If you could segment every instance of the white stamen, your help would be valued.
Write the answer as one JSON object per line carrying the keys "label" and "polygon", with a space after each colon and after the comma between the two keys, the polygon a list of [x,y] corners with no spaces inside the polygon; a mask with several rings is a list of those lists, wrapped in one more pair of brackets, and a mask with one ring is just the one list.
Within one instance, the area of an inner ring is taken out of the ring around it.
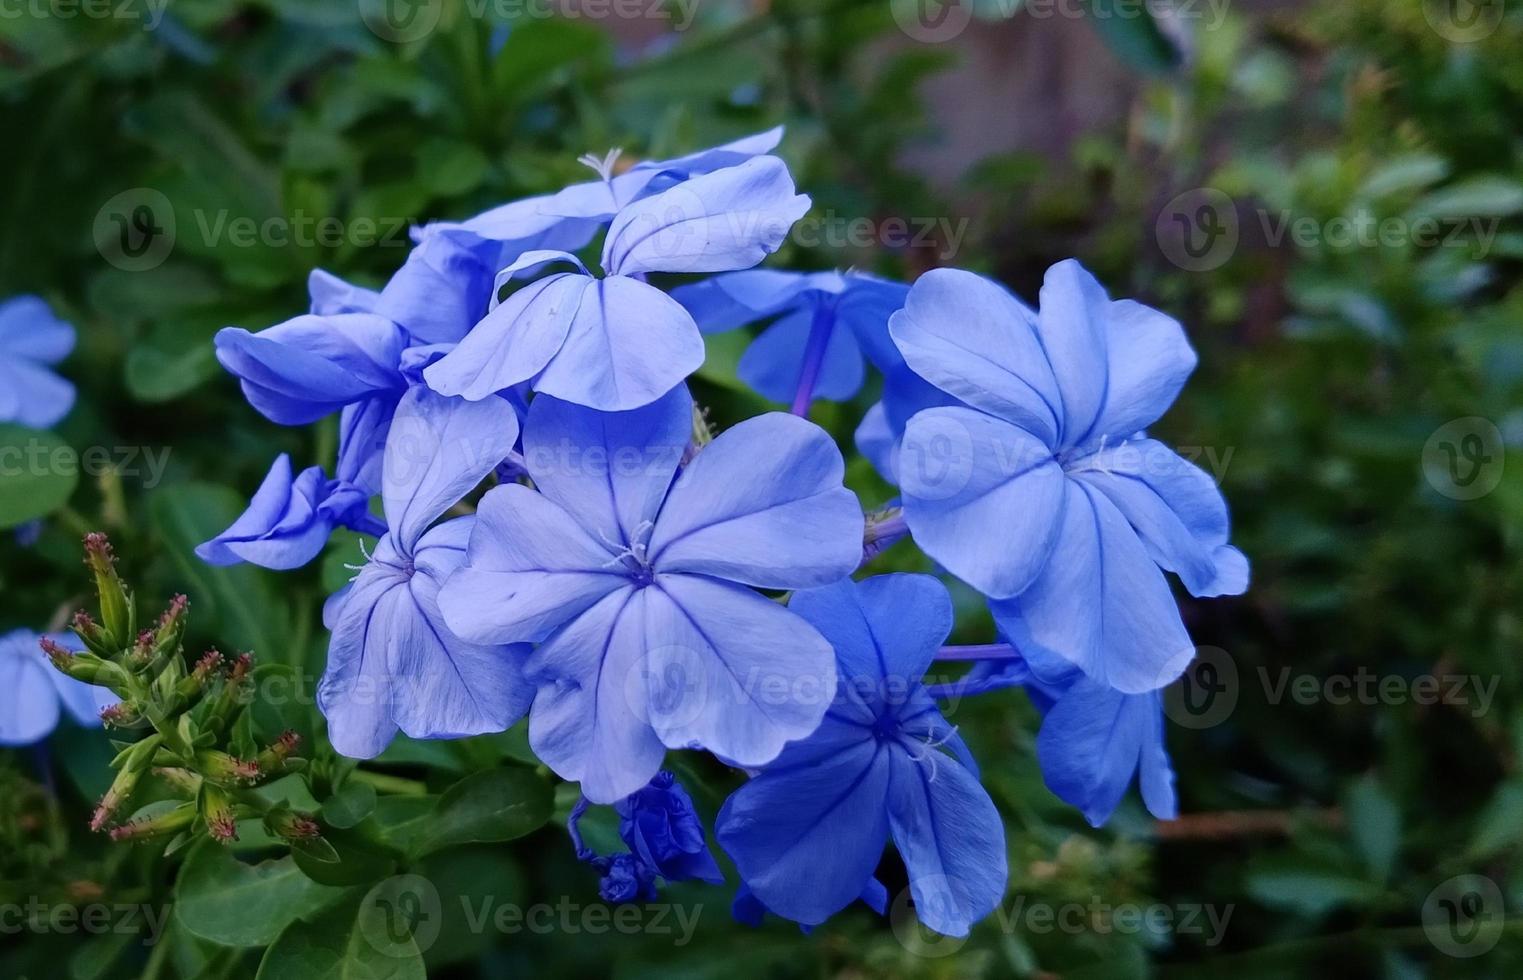
{"label": "white stamen", "polygon": [[612,179],[613,169],[622,152],[622,148],[611,148],[602,158],[592,153],[585,154],[578,158],[577,162],[592,169],[606,182]]}

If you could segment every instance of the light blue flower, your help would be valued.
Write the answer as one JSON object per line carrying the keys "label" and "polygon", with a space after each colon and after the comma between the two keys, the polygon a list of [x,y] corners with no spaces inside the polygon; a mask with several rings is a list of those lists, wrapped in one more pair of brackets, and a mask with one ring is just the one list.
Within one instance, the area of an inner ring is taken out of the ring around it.
{"label": "light blue flower", "polygon": [[769,318],[776,318],[750,345],[738,364],[738,377],[772,402],[793,403],[794,414],[804,414],[812,397],[844,402],[859,392],[865,376],[864,351],[883,371],[904,363],[887,334],[888,317],[902,306],[909,287],[860,272],[798,272],[757,269],[726,274],[674,289],[671,296],[687,308],[704,334],[728,331]]}
{"label": "light blue flower", "polygon": [[1177,321],[1133,301],[1111,301],[1095,279],[1071,259],[1051,267],[1042,288],[1040,313],[1034,314],[997,285],[967,272],[939,269],[920,278],[889,330],[912,370],[963,404],[920,411],[907,424],[898,467],[906,520],[917,543],[943,566],[988,596],[999,623],[1018,649],[1056,652],[1097,680],[1126,694],[1163,687],[1182,673],[1194,652],[1162,570],[1173,571],[1197,597],[1241,593],[1247,586],[1248,566],[1243,554],[1228,544],[1229,512],[1212,478],[1141,432],[1169,407],[1197,361]]}
{"label": "light blue flower", "polygon": [[[120,700],[110,690],[72,679],[53,667],[39,646],[40,635],[24,629],[0,635],[0,746],[15,747],[30,745],[42,740],[55,730],[65,713],[82,727],[100,727],[99,712]],[[69,650],[80,651],[84,648],[72,634],[47,634],[48,638]]]}
{"label": "light blue flower", "polygon": [[1092,679],[1067,661],[1038,650],[1029,659],[1012,650],[1011,659],[978,662],[965,678],[952,686],[960,697],[1010,686],[1022,686],[1044,718],[1037,739],[1038,760],[1046,785],[1057,797],[1078,808],[1093,827],[1104,825],[1137,776],[1145,806],[1154,817],[1170,821],[1179,815],[1173,770],[1165,744],[1165,724],[1160,690],[1127,695]]}
{"label": "light blue flower", "polygon": [[593,411],[541,394],[530,404],[523,450],[536,491],[517,484],[496,487],[481,500],[466,567],[449,580],[440,598],[447,624],[459,635],[478,643],[539,642],[526,673],[538,687],[530,719],[529,741],[539,757],[594,802],[611,803],[638,791],[657,773],[667,748],[705,748],[740,765],[761,765],[774,758],[786,742],[812,733],[827,706],[835,671],[829,645],[810,624],[753,588],[790,589],[822,585],[849,575],[860,559],[864,518],[854,494],[843,486],[844,461],[827,433],[803,419],[775,413],[750,419],[726,431],[685,464],[694,406],[684,385],[647,407],[614,415]]}
{"label": "light blue flower", "polygon": [[350,585],[330,600],[324,615],[331,632],[327,670],[318,688],[318,703],[328,720],[330,740],[340,753],[366,759],[381,753],[399,729],[414,738],[450,738],[503,731],[524,714],[533,691],[520,672],[526,650],[496,643],[478,644],[459,639],[445,624],[438,607],[441,584],[462,564],[474,519],[464,516],[434,526],[434,522],[470,492],[511,452],[519,432],[517,413],[507,401],[495,398],[473,403],[442,397],[419,385],[403,396],[387,438],[382,493],[388,530]]}
{"label": "light blue flower", "polygon": [[718,817],[715,834],[750,890],[766,909],[805,925],[816,925],[865,894],[890,836],[906,865],[917,915],[926,926],[948,935],[961,936],[998,905],[1007,879],[1003,825],[961,741],[920,682],[953,624],[952,600],[939,581],[924,575],[887,575],[795,594],[789,607],[826,635],[839,659],[840,695],[814,734],[794,744],[729,798]]}
{"label": "light blue flower", "polygon": [[70,354],[75,344],[74,328],[56,317],[41,298],[34,296],[18,296],[0,303],[0,422],[10,422],[34,429],[47,429],[61,421],[71,410],[75,400],[75,386],[49,369]]}
{"label": "light blue flower", "polygon": [[[530,279],[488,313],[454,350],[424,372],[435,391],[476,400],[522,383],[565,401],[607,411],[623,411],[647,405],[673,389],[704,362],[704,345],[690,313],[665,293],[643,281],[652,272],[717,272],[751,267],[779,247],[791,225],[809,208],[809,197],[796,194],[785,164],[773,157],[761,157],[688,180],[622,207],[613,218],[602,250],[602,277],[592,275],[574,254],[546,249],[522,254],[499,275],[499,283]],[[569,265],[572,271],[546,272],[553,265]]]}

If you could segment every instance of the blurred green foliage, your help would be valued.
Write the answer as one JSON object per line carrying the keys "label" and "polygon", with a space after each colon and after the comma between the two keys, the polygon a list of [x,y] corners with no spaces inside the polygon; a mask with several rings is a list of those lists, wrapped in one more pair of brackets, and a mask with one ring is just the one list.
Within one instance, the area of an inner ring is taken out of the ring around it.
{"label": "blurred green foliage", "polygon": [[[1106,829],[1094,832],[1043,788],[1033,754],[1037,717],[1018,692],[958,705],[950,716],[969,737],[1007,824],[1012,873],[1007,905],[962,945],[933,942],[854,910],[807,938],[780,922],[754,932],[730,924],[724,891],[674,886],[671,901],[702,910],[694,936],[472,931],[459,910],[474,901],[596,903],[595,883],[553,823],[528,846],[461,846],[432,855],[424,872],[445,892],[444,937],[425,954],[431,969],[447,975],[889,977],[1210,975],[1515,976],[1523,948],[1503,909],[1523,909],[1520,626],[1523,541],[1523,14],[1509,6],[1485,36],[1460,40],[1435,26],[1435,4],[1353,0],[1229,8],[1220,22],[1095,21],[1126,69],[1120,121],[1089,121],[1059,158],[1023,150],[964,162],[950,187],[908,167],[905,151],[937,145],[939,107],[922,101],[923,83],[958,65],[965,45],[908,43],[887,0],[780,0],[700,5],[693,29],[639,49],[586,18],[497,17],[504,5],[444,1],[439,27],[417,43],[387,42],[344,2],[175,0],[160,15],[64,18],[45,3],[0,20],[0,202],[0,296],[37,291],[80,329],[81,346],[64,367],[83,395],[58,435],[72,447],[110,446],[121,471],[26,493],[73,493],[32,547],[0,542],[0,625],[42,627],[84,599],[75,541],[84,528],[109,528],[143,596],[193,595],[195,644],[233,644],[312,676],[324,661],[321,603],[358,549],[343,536],[322,565],[286,575],[202,566],[189,549],[231,521],[277,452],[326,463],[335,433],[272,427],[248,408],[212,356],[211,334],[228,323],[256,329],[302,311],[310,268],[377,285],[403,260],[410,223],[459,217],[581,177],[577,154],[616,145],[637,156],[673,155],[785,121],[784,153],[821,216],[970,219],[953,262],[997,276],[1031,297],[1048,263],[1076,254],[1113,290],[1168,310],[1188,326],[1202,366],[1158,432],[1221,477],[1255,581],[1245,598],[1185,603],[1191,632],[1226,671],[1232,711],[1170,732],[1185,821],[1160,829],[1130,800]],[[43,792],[31,753],[0,753],[0,902],[172,902],[173,861],[88,838],[82,822],[111,754],[97,734],[65,729],[49,745],[60,799]],[[259,956],[206,941],[207,927],[176,915],[163,943],[35,930],[0,947],[0,973],[17,976],[253,976]],[[148,272],[103,262],[98,216],[109,198],[148,187],[172,202],[175,249]],[[1443,882],[1465,873],[1496,883],[1495,949],[1471,960],[1443,941]],[[397,746],[382,764],[438,787],[522,749],[508,737]],[[907,278],[942,260],[939,248],[794,244],[773,261],[798,267],[860,266]],[[1495,489],[1469,500],[1444,481],[1444,425],[1488,419],[1502,440],[1483,447]],[[744,337],[719,336],[695,390],[723,425],[766,408],[732,376]],[[1169,237],[1176,212],[1190,220],[1203,187],[1238,241],[1202,268]],[[678,761],[709,818],[736,776],[699,759]],[[980,5],[982,32],[1044,31],[1016,3]],[[870,396],[816,415],[847,445]],[[959,593],[963,642],[991,639],[973,595]],[[850,475],[869,507],[892,493],[859,463]],[[321,920],[290,939],[309,951],[337,941]],[[170,452],[162,481],[151,481],[140,448]],[[1125,908],[1166,910],[1169,924],[1128,924]],[[1387,683],[1368,698],[1335,685],[1367,675]],[[1413,703],[1423,677],[1440,678],[1441,704]],[[881,567],[925,567],[904,543]],[[987,102],[991,126],[1029,106]],[[1036,914],[1078,908],[1063,928]]]}

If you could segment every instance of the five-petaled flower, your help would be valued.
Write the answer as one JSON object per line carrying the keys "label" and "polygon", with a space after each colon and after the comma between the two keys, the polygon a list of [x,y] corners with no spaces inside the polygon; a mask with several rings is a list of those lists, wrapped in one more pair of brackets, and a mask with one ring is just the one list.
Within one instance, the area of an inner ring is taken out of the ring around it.
{"label": "five-petaled flower", "polygon": [[666,749],[703,747],[743,767],[769,763],[787,742],[813,733],[829,702],[835,674],[830,646],[814,627],[755,589],[799,589],[831,583],[848,575],[860,561],[864,517],[854,494],[843,486],[844,461],[825,431],[802,419],[772,412],[731,427],[682,466],[692,429],[693,403],[684,385],[643,409],[606,414],[540,394],[531,404],[523,437],[528,472],[538,490],[512,484],[492,489],[480,502],[466,565],[439,595],[446,622],[457,635],[481,644],[540,643],[526,665],[527,676],[538,688],[530,719],[529,740],[538,756],[595,802],[615,802],[642,788],[659,769]]}

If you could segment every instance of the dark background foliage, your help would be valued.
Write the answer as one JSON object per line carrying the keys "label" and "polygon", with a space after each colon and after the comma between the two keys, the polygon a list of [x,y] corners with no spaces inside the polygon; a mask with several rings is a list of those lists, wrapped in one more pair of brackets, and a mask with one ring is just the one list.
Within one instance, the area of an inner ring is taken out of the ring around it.
{"label": "dark background foliage", "polygon": [[[707,0],[685,31],[664,18],[596,16],[609,6],[442,0],[427,36],[399,45],[370,29],[379,3],[175,0],[156,12],[141,0],[84,8],[35,0],[0,17],[0,296],[38,292],[80,330],[80,346],[63,367],[82,395],[57,435],[76,450],[106,446],[116,470],[0,487],[0,503],[70,494],[32,544],[0,540],[0,627],[43,627],[87,597],[76,541],[85,528],[109,528],[142,596],[193,595],[195,649],[214,642],[314,675],[324,660],[321,602],[359,552],[351,535],[301,573],[205,568],[188,550],[235,517],[278,451],[306,466],[332,456],[333,428],[281,429],[256,416],[212,357],[211,334],[229,323],[257,329],[303,311],[311,267],[377,285],[404,259],[410,223],[457,217],[587,176],[574,158],[617,145],[636,157],[665,157],[786,122],[784,154],[816,206],[774,264],[805,268],[859,267],[902,278],[950,264],[997,276],[1032,299],[1048,263],[1076,255],[1113,291],[1163,308],[1185,323],[1202,364],[1158,432],[1220,478],[1255,579],[1245,597],[1184,604],[1208,672],[1168,698],[1183,820],[1159,826],[1132,799],[1099,831],[1043,788],[1034,757],[1037,717],[1018,691],[957,705],[950,717],[970,739],[1007,826],[1011,879],[1005,907],[958,946],[852,910],[807,938],[782,922],[754,932],[730,923],[726,889],[671,887],[668,899],[700,916],[693,940],[645,931],[471,932],[454,896],[595,906],[596,884],[553,823],[525,843],[441,851],[424,870],[446,895],[446,933],[426,954],[438,975],[679,977],[1284,975],[1307,971],[1396,977],[1516,975],[1523,954],[1507,912],[1523,905],[1519,621],[1523,446],[1523,12],[1500,1],[1156,2],[1151,17],[1124,3],[971,0],[951,7],[976,16],[952,39],[929,43],[898,0]],[[44,751],[0,753],[0,903],[170,903],[176,862],[89,837],[83,816],[108,777],[103,736],[64,728]],[[0,973],[13,976],[253,976],[258,955],[208,944],[176,918],[162,943],[38,928],[0,938]],[[382,761],[387,771],[437,784],[515,752],[512,738],[400,745]],[[739,335],[715,337],[695,391],[722,425],[769,408],[734,380]],[[145,204],[174,225],[173,247],[146,270],[112,252],[113,218]],[[706,759],[680,762],[707,817],[737,778]],[[847,446],[871,395],[815,414]],[[959,591],[961,642],[992,639],[974,595]],[[892,495],[859,461],[850,478],[869,507]],[[881,567],[927,567],[905,543]],[[169,459],[155,481],[141,450]],[[1467,449],[1451,472],[1444,446]]]}

